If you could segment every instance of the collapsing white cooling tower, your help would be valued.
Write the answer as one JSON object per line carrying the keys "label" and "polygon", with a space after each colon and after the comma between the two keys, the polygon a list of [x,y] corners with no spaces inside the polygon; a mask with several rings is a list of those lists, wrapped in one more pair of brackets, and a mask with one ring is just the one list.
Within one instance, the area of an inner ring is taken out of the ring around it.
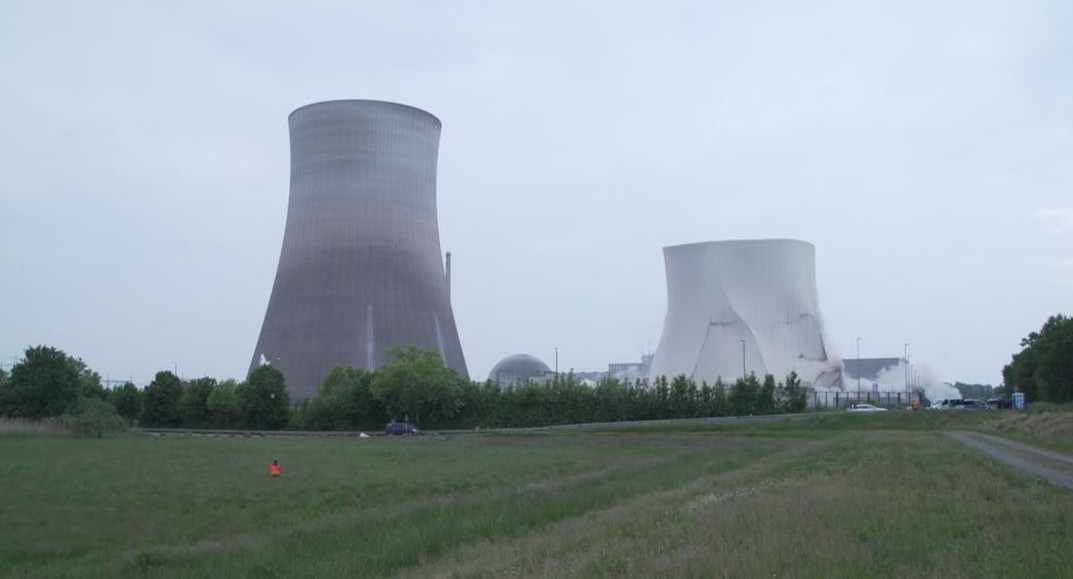
{"label": "collapsing white cooling tower", "polygon": [[816,288],[814,247],[810,243],[794,240],[748,240],[699,243],[664,247],[668,295],[668,306],[662,336],[650,369],[649,377],[686,375],[697,382],[712,384],[719,378],[728,384],[744,374],[773,375],[780,383],[794,370],[806,385],[829,387],[838,383],[839,375],[836,365],[829,362],[824,342]]}

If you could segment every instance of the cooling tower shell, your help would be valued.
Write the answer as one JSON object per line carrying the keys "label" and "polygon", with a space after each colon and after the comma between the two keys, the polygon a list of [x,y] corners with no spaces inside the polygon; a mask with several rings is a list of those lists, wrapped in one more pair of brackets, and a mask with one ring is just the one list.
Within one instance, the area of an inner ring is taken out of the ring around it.
{"label": "cooling tower shell", "polygon": [[699,243],[664,247],[668,300],[668,307],[661,339],[650,369],[650,377],[686,375],[699,382],[732,381],[743,375],[743,345],[745,373],[762,377],[772,373],[780,382],[792,371],[796,371],[803,381],[814,384],[835,379],[826,352],[816,286],[814,246],[799,240],[744,240]]}
{"label": "cooling tower shell", "polygon": [[436,187],[440,121],[428,112],[405,105],[376,101],[348,100],[317,103],[296,109],[289,117],[291,153],[290,193],[283,245],[270,299],[250,369],[267,362],[283,371],[292,401],[313,397],[330,369],[339,364],[373,371],[391,360],[391,348],[413,346],[438,352],[447,365],[464,377],[468,375],[448,295],[438,231]]}

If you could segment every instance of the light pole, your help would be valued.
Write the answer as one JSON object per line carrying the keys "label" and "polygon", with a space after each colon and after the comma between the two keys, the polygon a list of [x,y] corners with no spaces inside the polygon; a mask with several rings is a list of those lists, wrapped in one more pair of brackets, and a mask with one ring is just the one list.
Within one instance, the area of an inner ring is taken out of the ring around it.
{"label": "light pole", "polygon": [[743,367],[743,374],[742,378],[743,380],[747,377],[746,366],[746,340],[742,339],[740,341],[742,345]]}
{"label": "light pole", "polygon": [[856,368],[858,391],[858,396],[857,401],[859,402],[860,398],[861,388],[861,376],[862,372],[861,368],[860,351],[860,346],[861,338],[857,336],[857,361]]}
{"label": "light pole", "polygon": [[903,360],[905,364],[905,375],[904,384],[906,392],[907,398],[907,402],[911,403],[911,394],[909,389],[908,376],[908,357],[907,350],[909,343],[903,343]]}
{"label": "light pole", "polygon": [[559,371],[558,366],[558,348],[554,346],[555,358],[555,374],[557,378],[558,376]]}

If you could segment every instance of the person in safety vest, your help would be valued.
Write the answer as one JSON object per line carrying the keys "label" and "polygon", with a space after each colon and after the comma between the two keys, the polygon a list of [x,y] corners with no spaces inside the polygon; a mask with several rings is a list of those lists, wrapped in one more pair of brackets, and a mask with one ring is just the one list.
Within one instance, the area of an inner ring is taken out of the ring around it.
{"label": "person in safety vest", "polygon": [[281,466],[278,460],[274,460],[270,466],[270,474],[273,478],[281,476]]}

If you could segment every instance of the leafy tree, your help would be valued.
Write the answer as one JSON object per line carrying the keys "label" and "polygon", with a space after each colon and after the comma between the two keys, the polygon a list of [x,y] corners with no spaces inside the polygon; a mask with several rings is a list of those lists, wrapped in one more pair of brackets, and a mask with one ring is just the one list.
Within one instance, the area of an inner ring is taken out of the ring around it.
{"label": "leafy tree", "polygon": [[703,417],[707,417],[714,416],[712,405],[714,392],[712,387],[705,382],[707,381],[702,381],[701,387],[698,391],[697,404],[698,416]]}
{"label": "leafy tree", "polygon": [[596,421],[604,422],[617,421],[623,421],[627,419],[629,408],[629,398],[630,394],[628,385],[624,384],[615,378],[606,378],[598,383],[594,392],[596,407]]}
{"label": "leafy tree", "polygon": [[230,428],[237,426],[241,418],[237,390],[238,385],[235,380],[229,379],[218,384],[206,398],[206,407],[210,413],[212,424],[217,427]]}
{"label": "leafy tree", "polygon": [[183,390],[179,378],[169,371],[161,371],[156,374],[154,380],[144,389],[141,423],[148,427],[174,428],[179,426],[181,422],[179,410],[179,402],[183,395]]}
{"label": "leafy tree", "polygon": [[1002,373],[1007,397],[1015,391],[1023,392],[1029,402],[1038,400],[1035,376],[1037,368],[1036,352],[1030,348],[1026,348],[1019,353],[1013,355],[1011,363],[1003,367]]}
{"label": "leafy tree", "polygon": [[41,418],[60,415],[76,407],[80,388],[80,376],[75,366],[65,353],[55,348],[44,346],[27,348],[23,359],[14,366],[0,402],[0,414],[19,417],[34,418]]}
{"label": "leafy tree", "polygon": [[1021,341],[1022,351],[1014,355],[1011,362],[1002,369],[1008,395],[1014,388],[1024,392],[1029,401],[1067,402],[1073,400],[1073,318],[1059,314],[1049,318],[1039,332],[1033,332]]}
{"label": "leafy tree", "polygon": [[782,412],[796,413],[803,412],[807,406],[807,390],[803,387],[800,379],[794,370],[787,377],[780,398],[780,404]]}
{"label": "leafy tree", "polygon": [[[669,393],[671,412],[672,418],[689,418],[692,414],[694,401],[695,385],[688,377],[683,374],[673,378],[670,385]],[[691,392],[691,383],[693,387]]]}
{"label": "leafy tree", "polygon": [[306,423],[304,427],[313,430],[360,429],[371,429],[380,428],[385,421],[383,406],[372,394],[371,385],[373,375],[362,369],[336,366],[329,373],[322,384],[315,399],[306,407]]}
{"label": "leafy tree", "polygon": [[312,400],[307,398],[295,404],[292,408],[288,423],[288,428],[296,430],[323,430],[312,426],[310,419],[310,412]]}
{"label": "leafy tree", "polygon": [[1073,400],[1073,318],[1058,315],[1050,317],[1039,333],[1039,337],[1032,347],[1037,350],[1037,364],[1035,379],[1041,400],[1059,403]]}
{"label": "leafy tree", "polygon": [[760,385],[754,373],[747,377],[737,379],[732,387],[728,398],[728,402],[730,413],[739,416],[757,414]]}
{"label": "leafy tree", "polygon": [[460,379],[456,373],[445,365],[437,353],[410,346],[405,350],[394,348],[391,353],[396,359],[379,369],[370,384],[372,394],[383,403],[389,415],[395,419],[409,418],[419,425],[423,415],[432,420],[452,416],[461,410]]}
{"label": "leafy tree", "polygon": [[653,386],[652,409],[651,414],[654,419],[666,419],[671,417],[670,398],[670,389],[666,376],[661,376],[655,379]]}
{"label": "leafy tree", "polygon": [[453,417],[453,421],[456,426],[464,428],[496,427],[508,423],[507,410],[507,398],[503,395],[503,391],[498,384],[490,380],[481,383],[460,381],[460,390],[461,412]]}
{"label": "leafy tree", "polygon": [[726,387],[721,378],[718,378],[713,388],[711,407],[711,416],[726,416],[729,412],[729,405]]}
{"label": "leafy tree", "polygon": [[208,408],[207,403],[208,398],[216,386],[216,379],[207,377],[192,380],[186,389],[179,403],[179,412],[183,427],[205,427],[211,423],[211,413]]}
{"label": "leafy tree", "polygon": [[757,400],[756,409],[757,413],[764,414],[771,414],[776,412],[776,401],[775,397],[776,385],[775,379],[773,375],[767,374],[762,385],[759,390]]}
{"label": "leafy tree", "polygon": [[255,429],[278,429],[286,427],[290,418],[290,403],[283,373],[272,365],[263,365],[251,372],[247,381],[236,389],[239,410],[244,427]]}
{"label": "leafy tree", "polygon": [[2,367],[0,367],[0,416],[4,415],[9,404],[10,393],[10,381],[8,373],[4,371]]}
{"label": "leafy tree", "polygon": [[111,400],[118,414],[127,420],[128,424],[133,424],[141,412],[141,393],[134,384],[130,382],[126,382],[121,386],[114,389],[111,394]]}
{"label": "leafy tree", "polygon": [[99,398],[103,400],[107,398],[107,393],[102,383],[100,375],[89,367],[85,362],[78,358],[68,357],[68,362],[77,374],[79,378],[79,392],[82,396]]}

